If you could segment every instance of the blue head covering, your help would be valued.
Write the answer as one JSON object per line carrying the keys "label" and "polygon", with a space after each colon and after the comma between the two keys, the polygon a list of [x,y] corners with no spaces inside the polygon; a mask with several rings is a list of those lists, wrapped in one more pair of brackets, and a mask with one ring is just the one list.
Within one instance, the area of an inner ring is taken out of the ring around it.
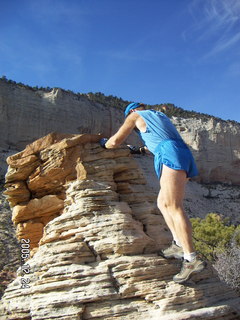
{"label": "blue head covering", "polygon": [[131,103],[128,105],[127,106],[124,113],[125,117],[127,117],[131,110],[135,109],[141,106],[141,104],[139,103]]}

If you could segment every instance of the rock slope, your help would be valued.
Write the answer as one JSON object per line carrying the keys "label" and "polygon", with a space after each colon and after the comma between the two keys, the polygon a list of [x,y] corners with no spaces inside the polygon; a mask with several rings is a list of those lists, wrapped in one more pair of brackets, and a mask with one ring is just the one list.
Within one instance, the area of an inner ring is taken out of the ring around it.
{"label": "rock slope", "polygon": [[[240,217],[239,213],[240,203],[240,185],[231,185],[219,183],[210,183],[204,184],[194,180],[189,181],[186,187],[186,191],[184,205],[185,210],[190,217],[196,217],[205,218],[208,213],[216,213],[220,215],[224,218],[229,218],[229,222],[236,225],[240,223]],[[134,157],[143,171],[148,187],[157,195],[160,187],[159,182],[154,170],[153,157],[149,155],[146,157],[135,155]]]}
{"label": "rock slope", "polygon": [[210,266],[203,272],[197,275],[186,285],[175,284],[172,280],[173,275],[179,271],[180,265],[175,261],[165,260],[157,254],[158,250],[166,246],[170,238],[162,217],[156,206],[156,194],[152,192],[138,164],[125,147],[114,150],[104,150],[98,145],[99,136],[86,134],[80,135],[62,135],[50,134],[28,146],[24,151],[8,158],[7,189],[6,193],[13,210],[12,218],[17,229],[17,235],[21,244],[22,264],[15,279],[6,290],[0,306],[0,317],[4,320],[48,320],[52,319],[69,320],[106,320],[119,319],[123,320],[161,319],[165,320],[204,319],[239,319],[240,313],[239,307],[240,298],[220,281]]}
{"label": "rock slope", "polygon": [[16,238],[15,231],[12,224],[11,217],[11,212],[8,204],[5,197],[2,195],[3,187],[0,183],[0,235],[1,233],[0,240],[0,297],[1,299],[2,293],[12,279],[16,277],[16,270],[15,266],[20,266],[20,252],[18,243]]}

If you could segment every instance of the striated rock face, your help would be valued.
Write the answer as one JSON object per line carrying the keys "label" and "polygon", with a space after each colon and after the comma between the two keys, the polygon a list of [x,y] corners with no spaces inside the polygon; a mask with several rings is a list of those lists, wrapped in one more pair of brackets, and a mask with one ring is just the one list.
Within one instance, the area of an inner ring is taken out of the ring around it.
{"label": "striated rock face", "polygon": [[[117,131],[124,119],[122,110],[116,108],[108,107],[102,104],[93,102],[85,97],[68,92],[58,88],[54,88],[51,92],[36,91],[16,85],[7,83],[0,80],[0,178],[4,176],[5,172],[5,159],[12,151],[21,150],[29,143],[53,131],[72,134],[79,133],[87,133],[96,134],[101,133],[105,136],[108,137]],[[207,121],[196,118],[184,119],[180,118],[173,119],[173,122],[177,127],[183,138],[191,148],[195,156],[200,173],[200,181],[205,183],[214,182],[230,183],[240,185],[240,175],[235,173],[239,170],[240,162],[240,124],[218,120],[211,118]],[[137,135],[134,131],[127,141],[133,144],[139,144],[140,142]]]}
{"label": "striated rock face", "polygon": [[201,119],[188,119],[176,118],[172,120],[178,129],[186,143],[190,146],[192,150],[197,163],[200,175],[200,181],[205,183],[216,182],[221,182],[231,184],[240,185],[240,176],[239,172],[240,164],[240,124],[222,121],[218,121],[213,118],[208,121],[204,121]]}
{"label": "striated rock face", "polygon": [[79,96],[62,90],[58,88],[54,88],[51,92],[37,91],[16,85],[10,84],[0,80],[0,147],[5,149],[22,150],[29,143],[53,131],[72,134],[79,133],[97,133],[101,132],[108,137],[112,132],[116,131],[123,119],[123,112],[114,108],[109,108],[99,103],[95,103],[83,96]]}
{"label": "striated rock face", "polygon": [[[0,318],[4,320],[48,320],[52,319],[71,320],[110,320],[114,319],[129,320],[161,319],[165,320],[204,319],[239,319],[240,312],[238,308],[240,300],[232,291],[220,282],[210,266],[203,272],[197,275],[185,286],[176,284],[172,280],[173,275],[179,271],[180,265],[174,261],[168,261],[157,255],[157,251],[167,245],[170,239],[162,217],[156,206],[156,195],[149,186],[140,167],[127,149],[107,150],[101,148],[98,143],[99,135],[58,135],[50,134],[29,146],[22,152],[8,158],[7,189],[6,194],[13,208],[13,220],[17,228],[17,235],[21,244],[23,261],[16,278],[5,291],[0,308]],[[27,258],[29,243],[31,250],[31,258]]]}

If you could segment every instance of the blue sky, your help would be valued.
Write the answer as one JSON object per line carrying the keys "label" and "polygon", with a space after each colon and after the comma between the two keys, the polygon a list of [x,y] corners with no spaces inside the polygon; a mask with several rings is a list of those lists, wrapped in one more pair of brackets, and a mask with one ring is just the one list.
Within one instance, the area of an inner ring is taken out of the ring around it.
{"label": "blue sky", "polygon": [[114,95],[130,101],[137,101],[149,104],[172,103],[181,108],[210,114],[225,119],[240,121],[240,0],[234,0],[34,0],[0,0],[0,76],[5,75],[7,78],[33,86],[59,87],[77,92],[101,92],[107,95]]}

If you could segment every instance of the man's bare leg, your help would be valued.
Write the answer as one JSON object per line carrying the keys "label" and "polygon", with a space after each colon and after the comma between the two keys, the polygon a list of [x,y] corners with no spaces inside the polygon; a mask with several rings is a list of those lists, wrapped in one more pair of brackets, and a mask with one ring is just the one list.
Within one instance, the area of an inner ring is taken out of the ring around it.
{"label": "man's bare leg", "polygon": [[160,184],[161,188],[158,197],[158,206],[163,215],[166,222],[174,238],[179,240],[182,246],[185,255],[186,254],[194,252],[194,248],[192,238],[192,228],[189,219],[185,213],[183,207],[183,201],[185,193],[185,187],[188,180],[186,177],[185,171],[181,170],[174,170],[164,165],[163,165],[161,178],[160,179]]}
{"label": "man's bare leg", "polygon": [[181,271],[172,278],[177,283],[183,283],[189,279],[194,273],[201,272],[206,267],[206,263],[198,258],[194,250],[192,238],[192,228],[189,219],[185,213],[183,207],[183,201],[185,192],[185,188],[187,180],[185,171],[180,171],[174,170],[163,165],[162,174],[160,181],[161,189],[158,198],[158,206],[162,213],[172,233],[181,243],[184,254],[184,260],[182,266]]}

